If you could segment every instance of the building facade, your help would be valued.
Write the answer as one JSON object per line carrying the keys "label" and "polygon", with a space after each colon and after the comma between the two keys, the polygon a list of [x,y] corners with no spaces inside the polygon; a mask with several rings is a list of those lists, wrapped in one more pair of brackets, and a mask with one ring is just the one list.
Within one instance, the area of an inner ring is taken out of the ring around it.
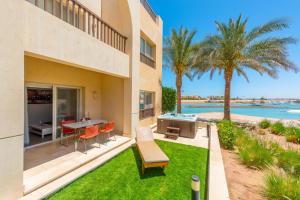
{"label": "building facade", "polygon": [[[24,150],[29,147],[42,142],[47,137],[47,142],[56,141],[60,134],[60,122],[65,119],[79,120],[83,118],[102,119],[114,121],[119,134],[132,138],[136,137],[134,131],[137,126],[147,126],[155,123],[156,118],[161,112],[162,43],[162,20],[153,11],[146,0],[10,0],[1,2],[0,35],[0,74],[1,78],[0,91],[2,98],[0,106],[0,199],[17,199],[23,196],[24,190],[23,178],[24,162]],[[43,130],[42,139],[38,138],[34,140],[30,137],[30,130],[34,131],[34,127],[43,125],[51,128]],[[51,133],[46,132],[51,129]]]}

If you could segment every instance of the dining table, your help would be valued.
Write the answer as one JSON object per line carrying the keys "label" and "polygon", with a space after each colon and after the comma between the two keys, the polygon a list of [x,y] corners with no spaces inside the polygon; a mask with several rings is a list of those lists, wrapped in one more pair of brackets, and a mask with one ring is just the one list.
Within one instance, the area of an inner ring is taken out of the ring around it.
{"label": "dining table", "polygon": [[[80,135],[80,130],[90,126],[98,125],[107,123],[107,120],[96,119],[92,119],[92,120],[83,121],[72,123],[62,125],[66,128],[75,130],[74,131],[76,136],[76,138],[74,142],[75,151],[77,151],[78,143],[77,136]],[[63,134],[61,134],[61,141],[63,138]]]}

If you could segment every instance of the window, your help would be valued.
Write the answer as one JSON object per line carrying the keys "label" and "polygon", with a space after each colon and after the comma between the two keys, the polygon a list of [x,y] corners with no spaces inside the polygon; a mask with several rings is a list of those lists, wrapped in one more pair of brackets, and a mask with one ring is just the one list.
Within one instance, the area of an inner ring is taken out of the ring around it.
{"label": "window", "polygon": [[144,39],[141,36],[140,41],[140,61],[153,68],[155,68],[156,62],[155,64],[154,55],[154,47]]}
{"label": "window", "polygon": [[154,116],[154,98],[155,94],[154,92],[140,91],[140,119],[143,119]]}
{"label": "window", "polygon": [[154,55],[153,57],[153,48],[151,44],[145,40],[146,39],[141,38],[141,43],[140,50],[142,54],[152,59],[153,59]]}
{"label": "window", "polygon": [[145,40],[142,38],[140,38],[140,52],[145,54]]}

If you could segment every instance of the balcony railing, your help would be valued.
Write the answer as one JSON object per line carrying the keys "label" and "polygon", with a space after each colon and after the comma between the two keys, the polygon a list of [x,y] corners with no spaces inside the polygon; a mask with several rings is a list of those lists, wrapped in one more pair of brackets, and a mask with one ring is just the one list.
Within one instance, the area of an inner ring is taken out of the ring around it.
{"label": "balcony railing", "polygon": [[150,58],[142,53],[140,53],[140,61],[149,66],[153,68],[155,68],[156,65],[155,61],[151,58]]}
{"label": "balcony railing", "polygon": [[64,21],[85,32],[103,42],[125,53],[126,51],[126,42],[127,38],[113,28],[105,22],[97,15],[81,4],[75,0],[25,0],[48,12]]}
{"label": "balcony railing", "polygon": [[144,109],[139,111],[139,118],[140,120],[155,116],[154,108],[149,108],[151,109]]}
{"label": "balcony railing", "polygon": [[156,22],[157,16],[151,7],[147,0],[140,0],[141,3],[149,14],[154,21]]}

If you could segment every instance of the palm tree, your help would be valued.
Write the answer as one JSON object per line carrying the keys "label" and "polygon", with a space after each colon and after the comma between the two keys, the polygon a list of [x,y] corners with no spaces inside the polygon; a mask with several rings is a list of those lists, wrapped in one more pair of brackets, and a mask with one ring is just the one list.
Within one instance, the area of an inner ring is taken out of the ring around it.
{"label": "palm tree", "polygon": [[266,34],[281,30],[288,28],[289,25],[287,21],[282,19],[270,21],[270,22],[255,28],[248,32],[246,30],[248,20],[242,20],[242,16],[239,16],[238,20],[230,19],[228,24],[216,22],[218,33],[217,35],[209,36],[200,43],[201,48],[199,51],[197,60],[198,64],[197,67],[199,74],[203,74],[203,71],[210,71],[211,79],[216,71],[221,75],[223,71],[225,81],[224,110],[224,119],[230,120],[230,99],[231,83],[234,72],[239,76],[242,76],[249,82],[246,69],[254,70],[261,74],[267,74],[275,79],[278,75],[278,70],[282,69],[287,71],[290,70],[297,72],[297,68],[288,58],[287,45],[297,42],[291,37],[276,37],[274,36],[266,37]]}
{"label": "palm tree", "polygon": [[192,41],[197,31],[190,31],[186,29],[181,27],[178,32],[174,29],[171,30],[171,36],[165,40],[164,53],[165,66],[171,67],[172,71],[176,74],[177,101],[177,113],[181,113],[181,97],[182,79],[184,75],[191,79],[192,79],[191,70],[194,65],[195,56],[199,49],[197,44],[193,44]]}

